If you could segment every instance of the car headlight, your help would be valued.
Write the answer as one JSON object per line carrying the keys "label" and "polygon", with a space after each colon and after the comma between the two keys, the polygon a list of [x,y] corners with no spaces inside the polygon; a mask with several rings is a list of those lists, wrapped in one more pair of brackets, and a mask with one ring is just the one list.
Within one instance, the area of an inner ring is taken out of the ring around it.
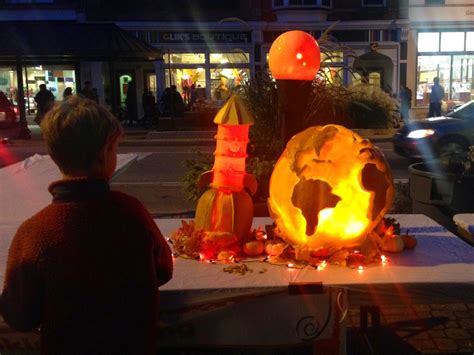
{"label": "car headlight", "polygon": [[409,138],[417,139],[421,138],[425,138],[434,134],[435,132],[434,130],[430,129],[421,129],[410,132],[407,136]]}

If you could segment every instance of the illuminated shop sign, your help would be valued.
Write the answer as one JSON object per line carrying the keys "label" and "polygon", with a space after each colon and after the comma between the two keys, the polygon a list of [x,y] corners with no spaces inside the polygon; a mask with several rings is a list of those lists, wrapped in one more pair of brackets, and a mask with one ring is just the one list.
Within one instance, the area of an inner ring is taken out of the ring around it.
{"label": "illuminated shop sign", "polygon": [[162,43],[205,43],[209,42],[220,43],[247,43],[251,42],[251,33],[249,32],[238,31],[222,32],[207,32],[207,33],[188,31],[182,32],[159,32],[159,41]]}

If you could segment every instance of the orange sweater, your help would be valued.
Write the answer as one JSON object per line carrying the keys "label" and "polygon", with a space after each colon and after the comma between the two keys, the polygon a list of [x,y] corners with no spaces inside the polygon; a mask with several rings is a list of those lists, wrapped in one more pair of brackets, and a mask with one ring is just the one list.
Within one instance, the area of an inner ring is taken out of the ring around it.
{"label": "orange sweater", "polygon": [[172,259],[170,249],[150,215],[139,201],[120,192],[110,191],[108,183],[100,180],[77,179],[68,181],[64,180],[51,184],[50,191],[54,197],[52,203],[20,226],[10,246],[5,282],[0,309],[6,321],[16,330],[27,331],[41,327],[42,354],[153,354],[158,314],[158,287],[169,281],[172,275]]}

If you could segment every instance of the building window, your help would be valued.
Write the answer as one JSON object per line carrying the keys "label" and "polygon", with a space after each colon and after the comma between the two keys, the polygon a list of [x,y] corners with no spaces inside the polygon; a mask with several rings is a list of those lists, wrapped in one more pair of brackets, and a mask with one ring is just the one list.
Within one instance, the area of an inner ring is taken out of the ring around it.
{"label": "building window", "polygon": [[386,4],[386,0],[362,0],[362,5],[363,7],[374,6],[385,6]]}
{"label": "building window", "polygon": [[42,83],[46,85],[47,89],[51,91],[55,97],[56,101],[62,101],[64,90],[68,87],[72,88],[73,93],[76,93],[76,79],[74,66],[70,65],[39,65],[35,66],[29,66],[24,68],[24,81],[23,85],[25,90],[25,95],[28,97],[26,110],[30,113],[36,113],[36,105],[34,99],[34,97],[39,90],[39,87]]}
{"label": "building window", "polygon": [[198,98],[205,98],[206,76],[206,70],[203,68],[185,68],[181,69],[171,69],[171,72],[168,68],[165,72],[166,87],[170,87],[172,85],[176,85],[177,90],[181,95],[185,104],[189,104],[191,99],[191,87],[193,84],[197,91]]}
{"label": "building window", "polygon": [[425,4],[428,5],[443,5],[445,4],[445,0],[425,0]]}
{"label": "building window", "polygon": [[422,32],[418,34],[417,81],[417,90],[416,105],[428,105],[434,77],[439,77],[446,94],[445,98],[448,102],[448,106],[453,102],[466,102],[474,98],[474,56],[472,53],[474,50],[474,31],[468,32]]}
{"label": "building window", "polygon": [[16,68],[7,66],[6,67],[2,66],[0,68],[0,91],[4,93],[8,98],[11,103],[16,104],[18,103],[18,94],[17,79]]}
{"label": "building window", "polygon": [[441,35],[441,51],[464,51],[464,37],[465,33],[463,32],[442,32]]}
{"label": "building window", "polygon": [[213,100],[220,101],[225,101],[233,91],[240,86],[242,82],[248,81],[250,76],[250,70],[246,68],[216,68],[211,70],[210,74],[211,80],[211,95]]}
{"label": "building window", "polygon": [[418,34],[418,52],[438,52],[439,50],[439,33],[437,32],[423,32]]}
{"label": "building window", "polygon": [[321,53],[321,57],[320,61],[323,63],[342,63],[344,60],[343,56],[343,52],[339,51],[335,51],[337,52],[327,52]]}
{"label": "building window", "polygon": [[164,57],[165,63],[176,64],[204,64],[205,62],[205,54],[203,53],[170,53],[172,54],[167,55],[169,54],[164,55]]}
{"label": "building window", "polygon": [[466,51],[474,51],[474,32],[467,32],[466,35]]}
{"label": "building window", "polygon": [[224,64],[231,63],[229,64],[244,63],[249,63],[249,57],[250,59],[249,53],[242,52],[240,53],[211,53],[210,56],[210,63],[213,64]]}
{"label": "building window", "polygon": [[433,84],[433,80],[436,76],[440,78],[440,84],[444,87],[447,97],[449,97],[451,58],[451,56],[445,56],[438,55],[434,56],[418,56],[418,68],[416,98],[417,105],[428,105],[432,86]]}

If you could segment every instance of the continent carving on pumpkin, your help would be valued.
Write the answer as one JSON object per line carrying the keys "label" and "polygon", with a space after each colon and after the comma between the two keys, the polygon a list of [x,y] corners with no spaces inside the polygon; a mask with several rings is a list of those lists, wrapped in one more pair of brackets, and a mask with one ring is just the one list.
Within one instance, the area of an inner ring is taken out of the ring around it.
{"label": "continent carving on pumpkin", "polygon": [[[321,180],[315,180],[302,178],[294,187],[291,201],[294,206],[300,209],[306,221],[306,235],[310,236],[314,233],[319,221],[318,216],[320,211],[326,208],[334,208],[341,199],[340,197],[332,193],[332,188],[328,183]],[[308,198],[308,196],[312,196],[314,198]]]}
{"label": "continent carving on pumpkin", "polygon": [[383,171],[378,170],[375,164],[370,163],[365,165],[362,171],[362,183],[363,187],[369,191],[374,191],[374,202],[372,208],[372,216],[376,216],[382,211],[386,204],[386,192],[389,186],[389,184],[386,179],[386,175]]}

